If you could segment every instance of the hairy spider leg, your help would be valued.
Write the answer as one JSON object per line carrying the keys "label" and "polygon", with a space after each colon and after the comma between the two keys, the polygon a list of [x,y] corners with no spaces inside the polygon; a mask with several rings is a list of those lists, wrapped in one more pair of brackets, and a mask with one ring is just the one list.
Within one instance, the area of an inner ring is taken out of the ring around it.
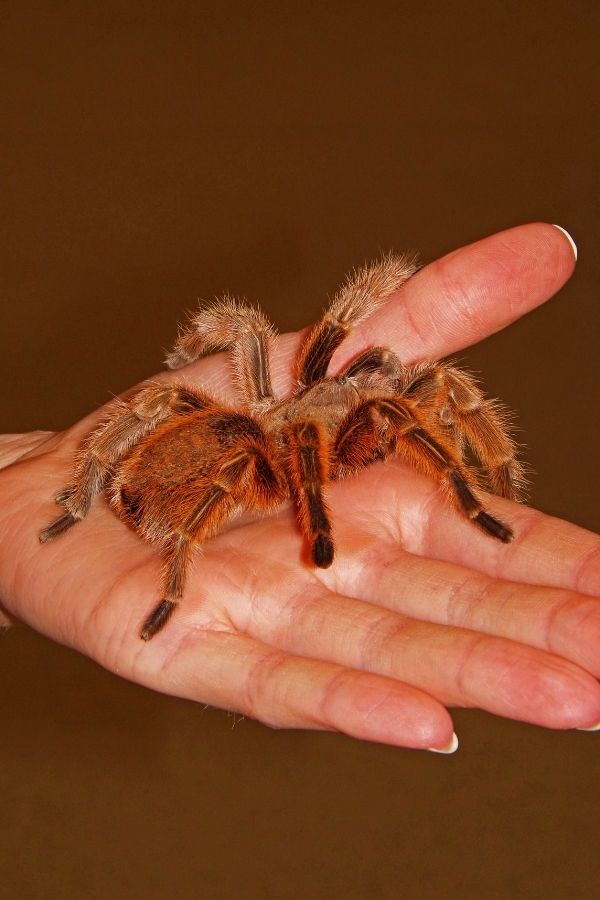
{"label": "hairy spider leg", "polygon": [[165,626],[177,606],[177,601],[182,598],[185,574],[192,547],[191,541],[180,535],[172,541],[164,557],[164,596],[144,621],[139,635],[144,641],[148,641]]}
{"label": "hairy spider leg", "polygon": [[439,421],[446,436],[452,436],[453,442],[462,457],[465,441],[478,461],[492,491],[497,494],[515,500],[522,499],[526,484],[524,467],[516,455],[516,445],[510,434],[507,413],[497,401],[486,398],[473,376],[445,363],[427,363],[409,369],[403,365],[398,356],[388,348],[374,347],[363,352],[340,373],[337,380],[360,383],[364,376],[380,375],[392,385],[405,384],[401,395],[415,400],[419,408],[426,408],[429,418],[433,413]]}
{"label": "hairy spider leg", "polygon": [[78,457],[72,475],[72,485],[60,491],[55,498],[67,511],[40,532],[39,539],[42,544],[60,535],[87,515],[93,499],[105,486],[115,464],[133,445],[173,414],[190,413],[211,405],[210,399],[200,391],[174,385],[149,384],[131,397],[127,403],[118,400],[109,411],[109,417],[86,441]]}
{"label": "hairy spider leg", "polygon": [[517,450],[515,442],[510,435],[508,415],[498,402],[485,397],[473,376],[447,364],[429,364],[421,367],[402,393],[437,415],[443,424],[456,432],[457,443],[460,447],[465,441],[480,464],[492,491],[501,496],[515,500],[523,499],[527,484],[524,466],[516,455]]}
{"label": "hairy spider leg", "polygon": [[375,263],[361,268],[348,277],[345,285],[336,293],[331,304],[321,319],[314,327],[301,347],[297,361],[297,393],[325,377],[329,363],[335,351],[352,328],[375,311],[381,305],[418,269],[414,257],[389,254]]}
{"label": "hairy spider leg", "polygon": [[241,400],[252,408],[266,408],[274,399],[270,376],[269,353],[275,334],[275,330],[262,312],[230,297],[226,297],[192,316],[188,327],[181,331],[173,349],[166,359],[168,368],[175,369],[188,364],[205,355],[221,350],[228,350],[231,354],[237,391]]}
{"label": "hairy spider leg", "polygon": [[163,597],[143,623],[140,634],[143,640],[148,641],[165,625],[183,595],[186,573],[193,546],[203,543],[207,538],[215,534],[240,507],[262,510],[272,508],[282,502],[286,495],[286,488],[264,446],[250,438],[243,438],[238,445],[227,451],[214,473],[211,486],[204,493],[177,531],[171,535],[164,557]]}
{"label": "hairy spider leg", "polygon": [[328,478],[328,457],[327,440],[324,430],[318,423],[308,420],[295,422],[285,431],[289,450],[288,466],[292,488],[297,504],[300,529],[310,544],[312,561],[320,568],[328,568],[333,561],[334,551],[329,513],[323,494],[323,488]]}
{"label": "hairy spider leg", "polygon": [[405,398],[380,397],[371,399],[360,404],[350,412],[338,431],[334,446],[337,464],[344,470],[353,471],[371,462],[382,441],[389,447],[389,451],[402,456],[423,473],[438,480],[444,487],[461,511],[484,531],[504,542],[510,541],[514,535],[509,528],[486,511],[477,496],[473,478],[461,464],[442,436],[434,435],[413,407],[413,403]]}

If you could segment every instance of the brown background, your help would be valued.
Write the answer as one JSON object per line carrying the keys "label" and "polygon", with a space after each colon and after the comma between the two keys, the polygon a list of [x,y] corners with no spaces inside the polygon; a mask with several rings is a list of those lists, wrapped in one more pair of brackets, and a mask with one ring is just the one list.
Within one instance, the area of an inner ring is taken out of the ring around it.
{"label": "brown background", "polygon": [[[424,261],[509,225],[539,219],[564,224],[579,241],[580,261],[574,278],[553,302],[463,356],[470,366],[483,372],[488,389],[516,408],[536,477],[533,500],[544,509],[599,528],[598,456],[599,188],[598,62],[599,16],[597,3],[327,3],[125,3],[14,3],[3,5],[2,82],[7,103],[2,120],[2,301],[3,431],[61,427],[158,368],[183,310],[225,288],[259,301],[283,330],[312,321],[344,271],[383,249],[419,247]],[[275,731],[131,685],[24,629],[15,629],[0,642],[0,872],[0,893],[8,898],[418,898],[589,898],[597,896],[600,735],[549,732],[467,710],[455,714],[462,749],[452,759],[372,745],[335,735]]]}

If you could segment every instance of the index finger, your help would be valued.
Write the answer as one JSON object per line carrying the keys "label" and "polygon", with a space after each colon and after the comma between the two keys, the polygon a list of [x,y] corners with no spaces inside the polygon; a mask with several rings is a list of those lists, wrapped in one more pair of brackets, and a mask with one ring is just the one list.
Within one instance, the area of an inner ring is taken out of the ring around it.
{"label": "index finger", "polygon": [[427,265],[408,281],[397,298],[393,298],[347,340],[333,364],[332,371],[364,347],[365,343],[390,345],[405,362],[439,358],[467,347],[498,331],[544,302],[559,290],[572,274],[576,260],[574,244],[561,228],[544,223],[531,223],[506,230],[460,248]]}
{"label": "index finger", "polygon": [[[333,357],[328,371],[335,373],[367,346],[388,345],[407,363],[425,359],[437,359],[468,346],[499,330],[547,300],[568,280],[575,266],[574,246],[559,227],[543,223],[534,223],[514,227],[460,248],[423,267],[376,312],[347,337]],[[271,358],[271,373],[273,386],[278,396],[285,396],[292,386],[295,358],[304,334],[282,334],[276,341]],[[200,360],[180,370],[184,377],[199,381],[203,386],[224,396],[230,395],[232,390],[231,372],[220,356]]]}

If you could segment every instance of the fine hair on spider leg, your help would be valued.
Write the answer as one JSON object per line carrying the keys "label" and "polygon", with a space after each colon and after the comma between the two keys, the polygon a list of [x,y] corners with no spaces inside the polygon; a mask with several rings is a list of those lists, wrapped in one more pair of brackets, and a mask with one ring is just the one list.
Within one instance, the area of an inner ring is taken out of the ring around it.
{"label": "fine hair on spider leg", "polygon": [[517,456],[510,414],[498,401],[485,397],[474,376],[451,363],[425,363],[404,372],[403,394],[415,400],[421,409],[436,411],[438,419],[446,429],[453,432],[455,441],[460,445],[466,445],[478,462],[484,479],[492,492],[506,498],[519,501],[524,498],[527,487],[526,469],[523,463]]}
{"label": "fine hair on spider leg", "polygon": [[350,330],[374,312],[416,272],[418,268],[416,254],[397,255],[387,254],[378,262],[359,268],[347,278],[346,282],[337,292],[325,313],[301,348],[297,359],[296,368],[299,386],[308,387],[324,377],[334,352],[348,334]]}
{"label": "fine hair on spider leg", "polygon": [[[54,497],[63,512],[38,534],[42,543],[58,537],[87,516],[96,496],[104,492],[114,513],[157,549],[163,560],[162,595],[141,625],[140,637],[147,642],[163,629],[185,596],[186,579],[193,550],[226,527],[231,518],[246,509],[270,514],[289,496],[295,501],[299,530],[309,551],[310,564],[325,569],[335,562],[334,524],[327,501],[328,482],[359,474],[364,467],[397,455],[439,484],[450,503],[485,534],[505,543],[512,538],[512,530],[483,507],[477,479],[484,478],[495,494],[519,500],[525,479],[504,409],[486,397],[472,376],[450,363],[427,362],[406,367],[390,347],[367,347],[336,375],[327,374],[334,352],[351,330],[393,296],[417,269],[414,257],[389,254],[351,274],[302,343],[295,362],[296,382],[288,398],[276,398],[271,385],[270,360],[276,332],[261,311],[228,297],[194,314],[166,360],[171,369],[183,366],[214,350],[227,349],[233,369],[237,400],[227,404],[194,385],[147,383],[128,397],[110,404],[104,422],[86,438],[75,460],[69,484]],[[469,453],[475,460],[477,471],[472,469]]]}
{"label": "fine hair on spider leg", "polygon": [[230,350],[234,378],[237,391],[243,401],[251,407],[261,407],[273,400],[269,364],[269,356],[276,332],[260,309],[249,306],[246,302],[227,296],[207,306],[191,316],[188,327],[181,330],[174,348],[166,357],[166,365],[172,369],[177,369],[215,351]]}

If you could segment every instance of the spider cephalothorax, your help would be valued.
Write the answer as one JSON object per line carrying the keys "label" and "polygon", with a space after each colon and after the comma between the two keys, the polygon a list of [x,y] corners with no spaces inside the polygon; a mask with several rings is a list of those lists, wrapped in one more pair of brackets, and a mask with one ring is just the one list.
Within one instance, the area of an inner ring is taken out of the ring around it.
{"label": "spider cephalothorax", "polygon": [[472,457],[486,486],[502,496],[516,498],[523,485],[522,470],[500,406],[484,397],[471,376],[450,364],[429,362],[407,368],[389,348],[369,347],[335,376],[326,375],[331,357],[350,329],[374,311],[417,269],[409,257],[388,256],[350,276],[301,347],[296,367],[296,385],[290,397],[280,400],[272,394],[268,352],[276,334],[261,312],[228,298],[200,311],[181,334],[166,364],[175,369],[217,349],[232,352],[240,405],[226,405],[198,387],[149,382],[127,400],[114,403],[104,424],[87,438],[75,464],[70,486],[56,496],[65,512],[40,533],[42,543],[60,534],[86,516],[95,495],[105,489],[111,506],[123,520],[160,549],[165,565],[163,596],[141,627],[141,637],[147,641],[163,627],[183,593],[185,574],[193,547],[207,540],[241,509],[271,511],[291,495],[296,501],[299,522],[316,566],[327,568],[335,558],[332,531],[325,495],[327,482],[349,475],[374,462],[397,454],[439,482],[451,502],[486,533],[506,543],[513,537],[510,528],[484,510],[478,492],[478,480],[466,459]]}

